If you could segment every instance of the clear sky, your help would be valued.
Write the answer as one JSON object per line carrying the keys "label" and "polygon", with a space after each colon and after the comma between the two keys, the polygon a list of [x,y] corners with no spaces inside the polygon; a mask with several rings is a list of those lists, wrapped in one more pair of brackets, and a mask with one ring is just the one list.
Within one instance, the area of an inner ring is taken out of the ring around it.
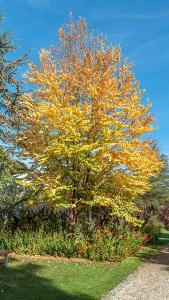
{"label": "clear sky", "polygon": [[16,41],[19,46],[18,54],[28,52],[33,61],[37,63],[38,51],[42,48],[46,48],[57,42],[57,37],[56,33],[58,28],[67,21],[68,12],[72,11],[74,18],[81,16],[85,17],[91,29],[95,28],[107,35],[108,42],[121,45],[124,55],[129,61],[134,63],[134,70],[136,77],[140,82],[142,88],[146,89],[145,98],[149,99],[153,104],[153,112],[156,118],[156,123],[159,128],[152,134],[158,140],[161,151],[169,156],[169,0],[69,0],[0,0],[0,9],[5,13],[6,17],[3,29],[8,29],[13,31]]}

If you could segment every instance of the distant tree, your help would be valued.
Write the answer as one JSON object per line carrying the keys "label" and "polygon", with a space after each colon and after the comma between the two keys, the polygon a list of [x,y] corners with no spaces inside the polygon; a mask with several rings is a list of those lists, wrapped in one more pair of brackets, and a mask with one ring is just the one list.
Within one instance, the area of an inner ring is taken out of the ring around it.
{"label": "distant tree", "polygon": [[[26,61],[26,57],[25,55],[19,58],[15,59],[11,59],[11,54],[15,54],[17,47],[14,42],[11,38],[11,32],[4,32],[0,34],[0,137],[4,142],[8,141],[9,137],[8,133],[14,133],[14,128],[16,128],[17,119],[14,115],[15,108],[19,101],[19,99],[23,92],[22,89],[22,83],[20,79],[18,79],[17,73],[20,68]],[[3,19],[3,15],[1,12],[0,17],[0,25],[2,25]]]}
{"label": "distant tree", "polygon": [[163,166],[157,177],[152,177],[151,180],[151,189],[140,198],[138,202],[141,209],[142,209],[143,213],[143,217],[145,220],[145,224],[147,223],[152,214],[158,214],[163,205],[163,212],[164,210],[164,206],[168,204],[169,204],[169,168],[168,159],[166,155],[163,154],[159,156],[162,162],[163,162]]}
{"label": "distant tree", "polygon": [[169,203],[167,204],[166,204],[161,207],[160,208],[158,215],[161,222],[163,222],[164,225],[167,230],[169,230]]}
{"label": "distant tree", "polygon": [[17,137],[14,141],[21,151],[22,157],[31,157],[34,163],[28,178],[32,184],[44,183],[44,192],[47,196],[48,201],[52,201],[58,205],[75,209],[85,206],[93,206],[98,205],[111,207],[114,215],[125,217],[130,223],[134,221],[132,214],[135,209],[134,199],[143,194],[150,188],[149,179],[157,174],[161,166],[157,151],[150,138],[143,139],[143,135],[153,130],[152,119],[150,112],[151,104],[144,105],[141,101],[143,95],[131,69],[131,65],[122,59],[120,48],[106,45],[104,38],[100,36],[93,37],[88,31],[85,20],[80,18],[75,24],[72,19],[68,27],[62,27],[59,31],[60,44],[52,50],[43,50],[40,54],[40,68],[36,67],[32,62],[30,66],[30,72],[25,73],[29,84],[36,84],[36,88],[32,92],[21,97],[21,105],[22,109],[17,112],[21,123]]}
{"label": "distant tree", "polygon": [[[20,98],[23,93],[22,85],[22,81],[19,79],[18,72],[22,65],[26,63],[27,57],[25,55],[20,58],[14,59],[10,58],[14,55],[17,48],[11,36],[11,32],[4,32],[0,34],[0,138],[1,142],[0,147],[0,216],[1,216],[12,210],[25,201],[27,201],[33,194],[32,189],[28,187],[26,188],[21,186],[17,181],[17,176],[22,175],[26,172],[27,168],[24,164],[14,159],[12,153],[8,154],[7,149],[10,148],[12,140],[17,132],[19,125],[17,117],[16,110],[20,105]],[[2,25],[3,19],[3,15],[1,12],[0,17],[0,25]]]}
{"label": "distant tree", "polygon": [[0,220],[15,218],[16,221],[20,216],[20,210],[22,210],[23,206],[29,206],[31,199],[37,199],[39,196],[41,188],[35,189],[31,186],[24,186],[20,183],[22,178],[26,175],[28,171],[28,167],[23,163],[18,161],[11,157],[8,153],[3,150],[5,149],[0,148]]}
{"label": "distant tree", "polygon": [[164,204],[169,203],[169,168],[168,159],[166,155],[162,154],[160,157],[162,162],[163,162],[163,167],[156,178],[152,178],[151,183],[152,181],[152,188],[150,192],[148,193],[151,203],[155,206],[159,206]]}
{"label": "distant tree", "polygon": [[23,188],[17,181],[17,177],[19,176],[23,176],[23,175],[26,171],[26,166],[23,164],[15,160],[6,153],[5,152],[1,147],[0,149],[0,207],[1,209],[6,208],[14,204],[19,198],[24,189]]}

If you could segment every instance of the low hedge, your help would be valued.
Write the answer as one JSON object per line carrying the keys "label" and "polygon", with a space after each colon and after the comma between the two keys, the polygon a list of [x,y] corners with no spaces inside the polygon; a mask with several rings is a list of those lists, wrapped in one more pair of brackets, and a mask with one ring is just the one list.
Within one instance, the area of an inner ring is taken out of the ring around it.
{"label": "low hedge", "polygon": [[41,231],[36,232],[23,230],[18,230],[14,233],[5,230],[1,230],[0,235],[0,248],[9,249],[17,253],[34,255],[36,254],[41,255],[60,256],[69,258],[74,257],[82,258],[100,261],[115,261],[120,260],[138,251],[145,242],[147,238],[147,234],[142,234],[138,232],[131,230],[127,227],[120,231],[106,227],[98,227],[90,233],[85,234],[77,231],[70,233],[64,233],[48,232],[48,233]]}

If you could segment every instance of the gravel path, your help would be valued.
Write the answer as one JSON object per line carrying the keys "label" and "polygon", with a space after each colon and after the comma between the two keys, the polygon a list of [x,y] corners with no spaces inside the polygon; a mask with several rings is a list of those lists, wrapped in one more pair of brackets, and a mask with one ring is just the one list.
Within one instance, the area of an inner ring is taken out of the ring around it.
{"label": "gravel path", "polygon": [[162,248],[156,256],[152,259],[145,263],[134,273],[129,276],[126,281],[120,284],[101,300],[169,300],[169,245]]}

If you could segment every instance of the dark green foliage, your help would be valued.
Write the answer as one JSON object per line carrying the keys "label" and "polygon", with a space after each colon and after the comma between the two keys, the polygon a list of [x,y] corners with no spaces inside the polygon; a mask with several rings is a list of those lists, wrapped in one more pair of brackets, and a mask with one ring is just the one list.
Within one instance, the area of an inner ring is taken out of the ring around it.
{"label": "dark green foliage", "polygon": [[1,217],[4,222],[4,217],[6,218],[8,213],[13,215],[13,216],[18,214],[18,208],[14,210],[14,207],[16,203],[26,193],[26,189],[20,185],[17,181],[17,176],[21,176],[25,173],[27,169],[25,165],[15,160],[6,152],[1,148],[0,149],[0,219]]}
{"label": "dark green foliage", "polygon": [[157,240],[158,240],[158,238],[162,230],[163,226],[163,225],[159,220],[157,217],[158,216],[151,216],[148,221],[148,222],[145,226],[143,231],[148,234],[149,241],[153,242]]}
{"label": "dark green foliage", "polygon": [[169,203],[169,172],[168,157],[163,154],[162,156],[161,154],[161,159],[163,162],[164,166],[158,176],[152,179],[152,188],[150,192],[145,195],[145,197],[147,197],[152,204],[153,206],[158,207],[167,203]]}
{"label": "dark green foliage", "polygon": [[148,223],[149,219],[152,215],[158,215],[158,213],[162,206],[168,203],[169,203],[169,168],[167,156],[163,155],[161,155],[161,160],[163,161],[163,165],[164,165],[158,176],[151,179],[151,182],[152,186],[151,190],[142,196],[137,202],[138,206],[141,208],[142,212],[140,216],[144,221],[145,219],[144,227]]}
{"label": "dark green foliage", "polygon": [[168,204],[166,205],[165,205],[161,207],[160,206],[159,215],[158,213],[159,218],[164,225],[167,230],[169,230],[169,204]]}
{"label": "dark green foliage", "polygon": [[[17,48],[14,42],[11,38],[11,32],[4,32],[0,34],[0,138],[3,142],[9,146],[11,141],[10,137],[15,133],[19,124],[15,114],[16,107],[19,107],[19,99],[23,92],[22,87],[22,83],[19,79],[18,72],[22,66],[26,61],[26,56],[19,58],[15,59],[11,59],[11,55],[15,54]],[[3,17],[0,13],[0,27],[3,21]]]}
{"label": "dark green foliage", "polygon": [[[25,56],[22,57],[14,60],[9,59],[11,53],[15,53],[15,52],[17,48],[12,39],[11,41],[11,32],[5,32],[0,34],[0,99],[1,109],[3,108],[4,112],[9,112],[11,109],[13,105],[14,107],[22,92],[21,89],[21,84],[22,82],[17,78],[17,74],[18,70],[25,62]],[[2,14],[0,16],[0,26],[3,20],[2,15]]]}
{"label": "dark green foliage", "polygon": [[[26,166],[23,163],[16,161],[12,155],[14,149],[12,142],[12,137],[14,136],[19,125],[19,121],[16,117],[15,111],[19,108],[19,103],[20,97],[23,92],[22,87],[22,83],[19,79],[18,80],[19,76],[18,72],[22,66],[26,61],[26,56],[20,57],[22,58],[12,59],[12,58],[17,48],[14,42],[11,37],[11,32],[2,32],[0,35],[0,140],[1,144],[0,151],[0,218],[5,217],[10,214],[14,216],[14,215],[18,214],[18,205],[24,202],[25,196],[27,199],[27,190],[19,185],[16,180],[19,175],[23,175],[27,170]],[[3,16],[1,12],[0,17],[0,25],[2,25],[3,20]],[[10,148],[10,156],[8,152]],[[19,149],[14,153],[18,153]]]}
{"label": "dark green foliage", "polygon": [[14,197],[14,195],[18,194],[18,192],[20,192],[21,187],[16,182],[16,176],[22,175],[26,170],[27,169],[25,165],[13,159],[5,151],[1,148],[0,149],[0,196],[1,202],[4,198],[6,202],[7,201]]}
{"label": "dark green foliage", "polygon": [[16,224],[8,224],[8,228],[13,231],[14,231],[17,226],[21,230],[28,227],[33,231],[38,230],[42,230],[48,232],[58,232],[58,233],[66,231],[71,232],[78,228],[79,231],[84,232],[90,232],[97,226],[101,226],[110,224],[115,223],[112,219],[111,210],[100,207],[95,207],[91,209],[83,209],[79,210],[77,214],[73,215],[75,223],[72,223],[72,209],[58,208],[54,206],[49,206],[42,203],[42,204],[31,206],[26,204],[20,211],[17,222]]}

